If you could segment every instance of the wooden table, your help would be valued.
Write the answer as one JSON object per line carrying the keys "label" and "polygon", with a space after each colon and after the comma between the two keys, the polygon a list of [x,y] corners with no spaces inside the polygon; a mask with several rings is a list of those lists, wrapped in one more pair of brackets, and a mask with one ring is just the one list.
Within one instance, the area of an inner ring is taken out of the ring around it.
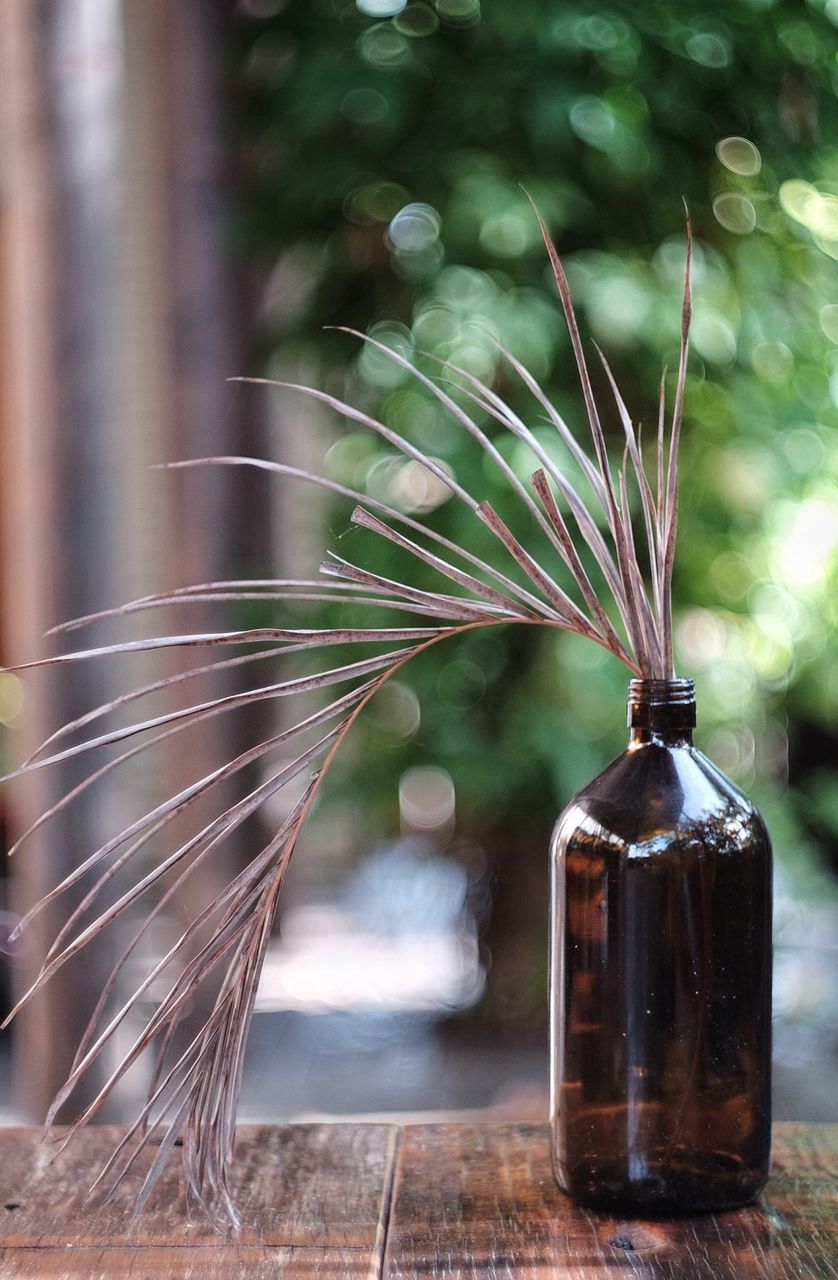
{"label": "wooden table", "polygon": [[0,1252],[0,1279],[100,1280],[230,1280],[272,1277],[339,1280],[416,1279],[602,1280],[828,1280],[838,1277],[838,1125],[777,1125],[773,1175],[760,1205],[718,1215],[639,1221],[591,1213],[575,1207],[555,1188],[549,1166],[546,1128],[511,1124],[385,1125],[316,1124],[285,1127],[254,1126],[241,1128],[235,1182],[244,1225],[236,1236],[217,1236],[200,1217],[188,1218],[177,1163],[163,1179],[139,1222],[132,1227],[126,1201],[97,1212],[84,1202],[84,1189],[119,1130],[88,1128],[58,1163],[33,1129],[0,1129],[0,1214],[4,1218]]}

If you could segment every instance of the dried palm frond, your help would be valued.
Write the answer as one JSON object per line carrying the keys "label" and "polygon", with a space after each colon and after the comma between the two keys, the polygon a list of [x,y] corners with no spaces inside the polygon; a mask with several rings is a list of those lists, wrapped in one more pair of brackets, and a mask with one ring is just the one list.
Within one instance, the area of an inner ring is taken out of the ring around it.
{"label": "dried palm frond", "polygon": [[[68,1074],[49,1111],[48,1124],[124,1027],[140,1019],[141,1029],[94,1099],[67,1129],[62,1145],[97,1114],[130,1067],[148,1051],[157,1055],[145,1106],[95,1181],[120,1189],[154,1132],[165,1131],[135,1201],[141,1209],[176,1142],[181,1144],[187,1184],[214,1223],[238,1221],[227,1183],[247,1032],[280,890],[300,829],[341,744],[368,701],[413,657],[454,636],[500,625],[546,626],[576,632],[606,648],[638,676],[672,677],[671,581],[678,505],[677,451],[682,419],[690,311],[690,224],[674,411],[667,433],[661,392],[653,479],[647,475],[637,432],[606,361],[602,361],[626,440],[622,463],[614,475],[563,267],[546,227],[536,209],[569,329],[593,446],[592,457],[581,445],[522,362],[500,346],[499,354],[554,427],[591,494],[584,498],[540,440],[494,390],[471,373],[444,361],[438,378],[366,334],[353,334],[417,379],[500,472],[520,506],[524,527],[538,532],[551,551],[537,560],[493,506],[465,489],[446,469],[380,420],[325,391],[279,382],[360,424],[427,469],[492,534],[509,561],[507,572],[387,504],[325,477],[282,464],[244,457],[212,457],[173,465],[247,465],[323,487],[357,503],[350,520],[438,575],[440,590],[420,588],[332,555],[321,565],[322,578],[213,582],[154,595],[65,624],[62,631],[155,608],[248,601],[332,601],[400,612],[419,624],[315,629],[258,629],[172,634],[72,652],[44,661],[68,665],[122,654],[164,649],[234,651],[106,701],[53,733],[11,778],[110,748],[111,754],[37,820],[15,847],[109,773],[184,731],[230,711],[335,686],[337,697],[175,793],[101,845],[27,913],[17,930],[86,876],[96,877],[54,940],[21,1007],[71,958],[142,898],[148,910],[113,966]],[[166,905],[250,818],[295,779],[304,779],[301,793],[271,839],[188,924],[127,999],[112,1005],[125,969]],[[182,689],[198,676],[259,664],[302,651],[325,655],[334,647],[342,656],[317,672],[276,679],[97,733],[88,727],[162,689]],[[529,449],[534,461],[530,491],[465,404],[472,405]],[[213,989],[209,1015],[185,1046],[180,1032],[198,989]],[[191,835],[172,839],[165,855],[149,859],[193,808],[215,799],[215,817],[196,819]],[[228,804],[226,786],[258,762],[263,779]],[[632,529],[629,486],[638,488],[643,539]],[[360,646],[362,656],[347,661],[349,646]],[[106,888],[118,895],[104,906]]]}

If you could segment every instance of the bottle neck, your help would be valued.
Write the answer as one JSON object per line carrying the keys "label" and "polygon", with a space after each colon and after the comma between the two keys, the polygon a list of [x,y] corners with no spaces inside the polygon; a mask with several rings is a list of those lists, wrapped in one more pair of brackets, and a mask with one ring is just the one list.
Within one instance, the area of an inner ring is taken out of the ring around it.
{"label": "bottle neck", "polygon": [[696,707],[693,679],[632,679],[629,686],[628,703],[629,749],[655,742],[664,746],[686,745],[692,743],[693,731],[696,721]]}

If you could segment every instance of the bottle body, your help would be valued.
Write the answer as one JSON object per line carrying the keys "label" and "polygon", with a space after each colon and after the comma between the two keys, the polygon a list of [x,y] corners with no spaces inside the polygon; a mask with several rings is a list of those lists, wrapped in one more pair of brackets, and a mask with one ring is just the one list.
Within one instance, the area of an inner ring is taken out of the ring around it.
{"label": "bottle body", "polygon": [[[766,1181],[770,1149],[771,851],[764,823],[748,799],[692,744],[687,703],[674,712],[640,707],[644,724],[634,727],[629,748],[574,798],[557,821],[551,848],[551,1136],[554,1167],[559,1184],[579,1202],[646,1212],[715,1210],[751,1201]],[[635,686],[692,682],[631,682]]]}

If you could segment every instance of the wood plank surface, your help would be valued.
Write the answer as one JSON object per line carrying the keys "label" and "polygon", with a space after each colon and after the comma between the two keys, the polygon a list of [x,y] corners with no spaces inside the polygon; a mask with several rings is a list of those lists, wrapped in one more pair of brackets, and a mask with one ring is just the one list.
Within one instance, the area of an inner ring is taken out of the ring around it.
{"label": "wood plank surface", "polygon": [[56,1162],[35,1129],[0,1129],[0,1280],[218,1280],[281,1277],[285,1280],[431,1280],[604,1280],[619,1275],[624,1280],[835,1280],[838,1275],[838,1125],[777,1125],[772,1179],[759,1205],[728,1213],[642,1221],[589,1212],[571,1204],[553,1183],[545,1127],[502,1124],[394,1125],[242,1126],[233,1182],[244,1225],[239,1232],[221,1237],[186,1203],[177,1161],[161,1181],[140,1220],[132,1224],[130,1190],[111,1206],[96,1208],[84,1193],[120,1129],[92,1126]]}
{"label": "wood plank surface", "polygon": [[385,1280],[438,1276],[450,1280],[601,1280],[618,1276],[626,1280],[833,1280],[838,1274],[838,1125],[780,1125],[776,1128],[774,1173],[760,1205],[726,1213],[641,1221],[591,1212],[574,1205],[557,1189],[551,1172],[546,1127],[501,1124],[410,1126],[401,1131],[384,1266]]}
{"label": "wood plank surface", "polygon": [[387,1125],[333,1125],[241,1126],[232,1185],[243,1225],[235,1235],[219,1236],[200,1213],[187,1207],[183,1181],[176,1159],[160,1181],[139,1221],[132,1223],[130,1189],[112,1205],[101,1207],[85,1198],[86,1189],[121,1131],[105,1125],[81,1131],[66,1153],[52,1163],[53,1147],[40,1144],[37,1129],[0,1129],[0,1280],[34,1277],[67,1280],[131,1276],[131,1280],[246,1277],[331,1278],[379,1276],[391,1182],[396,1129]]}

